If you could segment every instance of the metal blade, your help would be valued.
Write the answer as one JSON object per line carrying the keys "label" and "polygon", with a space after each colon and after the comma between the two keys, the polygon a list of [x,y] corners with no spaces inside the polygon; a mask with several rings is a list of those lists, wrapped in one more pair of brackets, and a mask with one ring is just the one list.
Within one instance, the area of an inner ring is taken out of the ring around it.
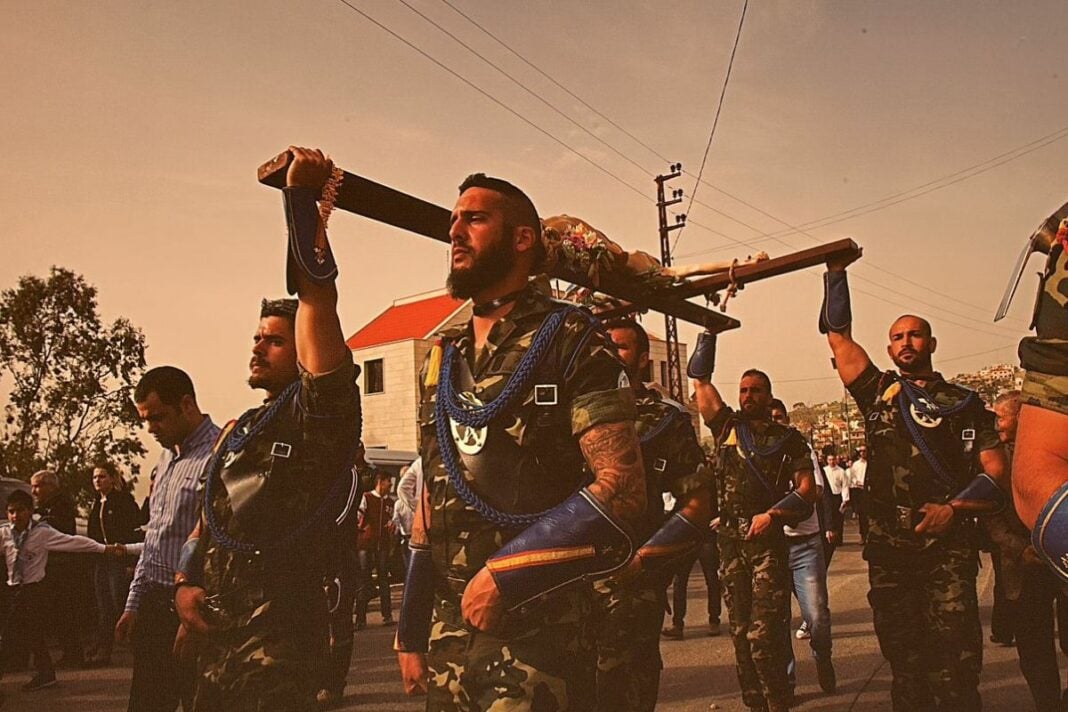
{"label": "metal blade", "polygon": [[1025,246],[1018,259],[996,314],[994,318],[994,322],[1000,321],[1006,316],[1021,279],[1029,258],[1038,242],[1039,238],[1037,230]]}
{"label": "metal blade", "polygon": [[1068,218],[1068,202],[1058,210],[1041,222],[1032,235],[1019,257],[997,312],[994,318],[994,323],[1005,317],[1018,286],[1029,257],[1032,252],[1039,252],[1048,253],[1057,232],[1061,221]]}

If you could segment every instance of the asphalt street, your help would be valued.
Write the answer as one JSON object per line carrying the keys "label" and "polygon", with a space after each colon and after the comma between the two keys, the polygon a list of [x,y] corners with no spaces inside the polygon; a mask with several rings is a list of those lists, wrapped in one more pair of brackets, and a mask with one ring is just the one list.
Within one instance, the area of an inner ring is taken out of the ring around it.
{"label": "asphalt street", "polygon": [[[866,599],[867,577],[856,530],[846,527],[847,544],[834,555],[829,578],[835,661],[839,685],[835,695],[824,695],[818,687],[807,641],[793,640],[798,662],[798,705],[793,709],[804,712],[837,711],[889,712],[890,673],[879,652]],[[707,637],[704,616],[704,587],[699,568],[695,569],[689,584],[689,622],[683,641],[662,641],[661,648],[665,663],[657,709],[666,712],[746,712],[738,696],[732,647],[724,625],[724,635]],[[115,666],[100,670],[59,670],[57,685],[34,693],[21,693],[17,688],[30,677],[28,672],[9,674],[1,684],[7,697],[3,712],[70,712],[79,711],[122,712],[126,709],[131,657],[128,650],[119,650]],[[377,611],[369,614],[369,628],[357,633],[357,646],[343,704],[335,709],[349,711],[399,712],[421,710],[421,702],[403,696],[391,646],[394,628],[381,626]],[[986,643],[981,691],[985,710],[1026,712],[1034,708],[1019,669],[1015,649]],[[983,555],[984,568],[980,571],[979,590],[985,637],[988,633],[993,579],[988,557]],[[799,622],[795,603],[794,626]]]}

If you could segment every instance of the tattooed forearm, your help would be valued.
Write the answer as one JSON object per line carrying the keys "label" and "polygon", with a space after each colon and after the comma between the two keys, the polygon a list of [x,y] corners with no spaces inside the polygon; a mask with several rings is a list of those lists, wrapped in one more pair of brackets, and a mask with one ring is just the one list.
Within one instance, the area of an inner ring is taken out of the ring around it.
{"label": "tattooed forearm", "polygon": [[588,488],[591,494],[615,516],[627,523],[635,523],[644,513],[646,504],[645,489],[645,477],[638,439],[632,422],[621,422],[596,426],[584,433],[580,440],[581,449],[594,475],[594,481]]}

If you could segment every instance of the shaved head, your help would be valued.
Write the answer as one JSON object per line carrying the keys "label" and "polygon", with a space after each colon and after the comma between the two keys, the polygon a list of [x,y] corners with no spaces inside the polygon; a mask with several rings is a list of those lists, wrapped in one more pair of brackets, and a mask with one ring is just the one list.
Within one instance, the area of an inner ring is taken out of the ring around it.
{"label": "shaved head", "polygon": [[898,317],[893,323],[890,328],[890,333],[893,334],[896,327],[900,326],[904,321],[911,320],[918,323],[925,336],[930,337],[933,335],[931,324],[925,319],[916,315],[906,314]]}

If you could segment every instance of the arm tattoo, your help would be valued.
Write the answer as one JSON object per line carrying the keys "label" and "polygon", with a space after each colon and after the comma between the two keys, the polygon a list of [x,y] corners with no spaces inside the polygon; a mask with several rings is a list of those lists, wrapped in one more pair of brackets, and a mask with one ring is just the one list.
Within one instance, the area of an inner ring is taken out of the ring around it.
{"label": "arm tattoo", "polygon": [[591,494],[615,516],[629,524],[635,523],[645,512],[645,477],[638,439],[633,422],[617,422],[593,427],[581,436],[580,443],[582,451],[594,475],[594,481],[588,488]]}
{"label": "arm tattoo", "polygon": [[412,529],[410,540],[411,544],[419,546],[429,546],[430,543],[428,533],[429,524],[428,519],[430,512],[429,492],[425,479],[422,491],[422,495],[417,505],[413,520]]}

